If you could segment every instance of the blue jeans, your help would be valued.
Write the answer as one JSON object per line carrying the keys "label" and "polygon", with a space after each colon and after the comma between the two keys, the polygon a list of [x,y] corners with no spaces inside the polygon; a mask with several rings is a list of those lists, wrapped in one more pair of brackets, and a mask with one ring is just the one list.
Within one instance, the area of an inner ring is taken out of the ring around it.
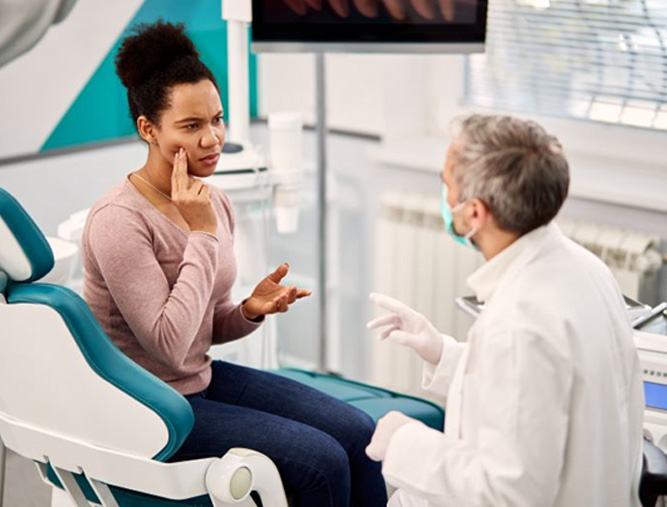
{"label": "blue jeans", "polygon": [[305,385],[277,375],[220,361],[213,361],[212,366],[212,381],[203,392],[187,396],[195,415],[193,430],[171,461],[178,461],[222,455],[232,447],[245,447],[265,454],[275,463],[280,473],[286,492],[294,507],[384,507],[388,501],[380,464],[372,461],[364,454],[374,430],[374,423],[368,415],[353,407]]}

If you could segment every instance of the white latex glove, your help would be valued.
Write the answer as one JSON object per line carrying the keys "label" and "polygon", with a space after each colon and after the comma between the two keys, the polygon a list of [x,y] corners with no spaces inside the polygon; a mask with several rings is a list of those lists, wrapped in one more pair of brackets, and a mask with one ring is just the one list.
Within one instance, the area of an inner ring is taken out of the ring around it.
{"label": "white latex glove", "polygon": [[380,461],[384,460],[389,445],[392,437],[398,429],[407,424],[418,421],[403,414],[397,411],[390,411],[378,421],[375,431],[368,446],[365,451],[368,457],[375,461]]}
{"label": "white latex glove", "polygon": [[406,305],[388,296],[376,293],[372,293],[369,298],[380,307],[390,312],[389,314],[379,317],[367,323],[367,328],[381,330],[380,339],[386,339],[414,349],[424,360],[434,365],[438,364],[442,355],[443,340],[442,336],[426,317],[415,311]]}

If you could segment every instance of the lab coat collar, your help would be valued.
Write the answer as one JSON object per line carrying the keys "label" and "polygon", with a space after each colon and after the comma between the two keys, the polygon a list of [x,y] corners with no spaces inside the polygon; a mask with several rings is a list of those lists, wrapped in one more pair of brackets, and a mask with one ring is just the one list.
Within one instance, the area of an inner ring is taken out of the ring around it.
{"label": "lab coat collar", "polygon": [[505,274],[520,267],[529,260],[534,252],[550,238],[554,238],[562,235],[557,225],[552,222],[544,226],[540,227],[522,236],[482,266],[467,279],[468,286],[475,292],[476,299],[481,302],[487,302],[492,296]]}

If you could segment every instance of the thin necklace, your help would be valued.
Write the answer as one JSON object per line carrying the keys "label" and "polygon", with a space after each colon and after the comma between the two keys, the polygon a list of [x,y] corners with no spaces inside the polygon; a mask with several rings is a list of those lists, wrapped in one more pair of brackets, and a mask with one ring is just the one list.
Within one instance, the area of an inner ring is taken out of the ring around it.
{"label": "thin necklace", "polygon": [[156,187],[148,181],[135,172],[133,175],[149,186],[163,196],[170,201],[172,201],[171,197]]}

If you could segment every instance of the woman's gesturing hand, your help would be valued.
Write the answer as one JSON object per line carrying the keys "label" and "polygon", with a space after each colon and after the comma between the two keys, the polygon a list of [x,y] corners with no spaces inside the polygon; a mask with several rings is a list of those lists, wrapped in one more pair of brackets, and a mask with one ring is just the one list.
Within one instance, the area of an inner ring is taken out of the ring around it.
{"label": "woman's gesturing hand", "polygon": [[280,284],[281,280],[286,276],[289,270],[289,264],[283,263],[272,273],[265,278],[257,285],[252,294],[243,304],[242,309],[245,316],[251,320],[264,315],[287,311],[290,304],[301,298],[312,295],[310,291],[304,289],[300,289],[295,286],[284,286]]}
{"label": "woman's gesturing hand", "polygon": [[174,164],[171,179],[171,199],[192,231],[201,231],[216,234],[217,220],[211,203],[210,188],[199,180],[188,176],[187,167],[187,154],[182,147],[174,156]]}

